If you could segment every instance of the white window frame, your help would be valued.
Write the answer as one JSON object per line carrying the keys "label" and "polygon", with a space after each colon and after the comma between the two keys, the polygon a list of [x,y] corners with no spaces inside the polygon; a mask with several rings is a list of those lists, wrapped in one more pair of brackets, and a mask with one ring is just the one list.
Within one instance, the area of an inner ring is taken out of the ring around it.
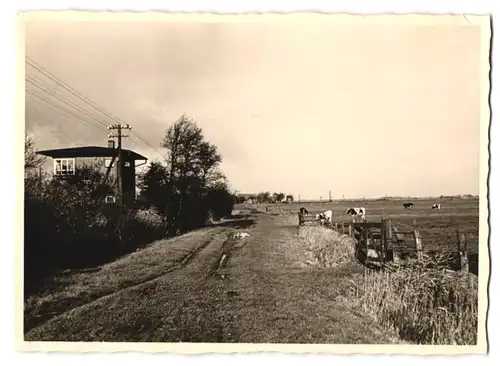
{"label": "white window frame", "polygon": [[[75,158],[56,158],[58,159],[54,159],[54,174],[59,176],[74,175],[75,175]],[[61,169],[66,162],[66,170]],[[67,168],[72,167],[72,170]]]}
{"label": "white window frame", "polygon": [[105,203],[116,203],[116,199],[115,196],[109,195],[105,197]]}
{"label": "white window frame", "polygon": [[[112,168],[113,166],[114,168],[115,164],[116,158],[114,162],[113,159],[114,158],[106,158],[105,161],[105,166],[106,168],[110,167],[110,164]],[[113,161],[113,164],[111,165],[111,161]]]}

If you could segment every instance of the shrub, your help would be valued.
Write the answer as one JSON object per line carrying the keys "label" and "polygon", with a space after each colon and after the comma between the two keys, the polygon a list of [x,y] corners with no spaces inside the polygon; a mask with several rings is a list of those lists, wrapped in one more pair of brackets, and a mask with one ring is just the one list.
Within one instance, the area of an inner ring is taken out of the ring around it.
{"label": "shrub", "polygon": [[155,221],[141,219],[133,209],[120,214],[116,207],[104,204],[104,197],[109,191],[109,187],[103,184],[102,174],[91,168],[81,171],[81,176],[72,177],[68,180],[48,179],[43,181],[28,174],[25,179],[25,225],[24,230],[25,290],[29,292],[34,289],[42,278],[50,273],[61,269],[93,266],[98,265],[134,250],[154,240],[165,236],[166,232],[165,222],[157,217]]}

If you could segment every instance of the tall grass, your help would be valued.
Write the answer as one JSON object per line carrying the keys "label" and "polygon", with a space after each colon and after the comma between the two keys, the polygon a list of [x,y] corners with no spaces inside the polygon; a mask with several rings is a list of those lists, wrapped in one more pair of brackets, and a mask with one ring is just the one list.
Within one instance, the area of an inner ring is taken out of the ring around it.
{"label": "tall grass", "polygon": [[382,325],[396,330],[401,339],[419,344],[458,345],[472,345],[477,343],[478,290],[477,277],[471,274],[459,273],[447,270],[440,265],[440,260],[427,257],[421,262],[415,262],[403,268],[388,266],[382,271],[367,270],[362,281],[354,286],[354,290],[351,294],[365,311],[375,316]]}
{"label": "tall grass", "polygon": [[[371,270],[366,267],[364,275],[354,278],[351,282],[351,287],[343,291],[350,306],[358,307],[364,312],[374,316],[381,325],[396,332],[402,340],[419,344],[442,345],[473,345],[477,343],[478,310],[478,287],[477,276],[469,273],[454,272],[446,268],[452,260],[447,254],[438,254],[432,257],[426,256],[420,261],[413,261],[405,266],[384,265],[382,269]],[[299,236],[304,244],[305,262],[308,266],[335,267],[355,262],[355,246],[351,238],[324,227],[315,226],[299,228]]]}
{"label": "tall grass", "polygon": [[338,234],[337,232],[327,228],[319,226],[301,226],[299,230],[299,237],[303,240],[306,259],[305,263],[310,266],[331,267],[335,267],[344,265],[355,262],[355,246],[352,238]]}

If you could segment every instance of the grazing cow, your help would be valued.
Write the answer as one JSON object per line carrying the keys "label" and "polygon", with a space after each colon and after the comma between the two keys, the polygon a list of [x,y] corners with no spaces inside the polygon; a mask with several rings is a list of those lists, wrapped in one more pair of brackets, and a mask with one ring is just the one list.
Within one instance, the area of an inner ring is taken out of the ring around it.
{"label": "grazing cow", "polygon": [[316,219],[321,221],[322,224],[326,221],[330,223],[331,225],[332,221],[332,212],[331,210],[327,210],[326,212],[320,213],[316,215]]}
{"label": "grazing cow", "polygon": [[307,209],[303,207],[301,207],[300,210],[300,214],[303,215],[308,215],[309,213]]}
{"label": "grazing cow", "polygon": [[413,208],[414,204],[412,203],[403,203],[403,207],[406,209],[410,209]]}
{"label": "grazing cow", "polygon": [[361,219],[362,221],[366,221],[366,211],[364,207],[356,207],[352,208],[348,208],[345,213],[345,215],[351,215],[353,218],[354,221],[357,218]]}
{"label": "grazing cow", "polygon": [[432,207],[433,210],[439,210],[441,209],[441,205],[439,204],[433,204]]}

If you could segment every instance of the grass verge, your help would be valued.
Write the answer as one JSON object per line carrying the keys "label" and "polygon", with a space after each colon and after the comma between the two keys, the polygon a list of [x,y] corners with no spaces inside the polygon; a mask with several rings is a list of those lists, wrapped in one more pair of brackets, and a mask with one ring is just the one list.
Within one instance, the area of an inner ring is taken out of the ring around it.
{"label": "grass verge", "polygon": [[191,257],[197,250],[210,242],[216,234],[224,232],[222,228],[208,228],[191,232],[184,235],[166,240],[158,241],[137,252],[132,253],[105,265],[83,271],[69,271],[55,276],[49,280],[45,289],[38,293],[26,297],[24,301],[24,330],[27,331],[66,311],[93,301],[99,298],[121,290],[153,279],[164,274],[169,271],[176,268]]}

